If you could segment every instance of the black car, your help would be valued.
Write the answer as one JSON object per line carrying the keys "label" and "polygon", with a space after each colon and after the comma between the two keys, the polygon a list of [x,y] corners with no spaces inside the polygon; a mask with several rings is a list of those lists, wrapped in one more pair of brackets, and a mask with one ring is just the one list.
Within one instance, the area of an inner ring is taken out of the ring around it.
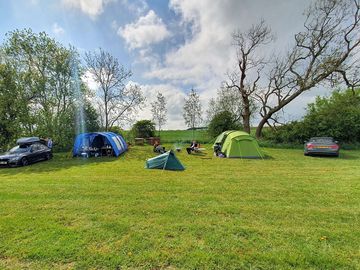
{"label": "black car", "polygon": [[331,137],[313,137],[306,141],[304,145],[304,155],[320,155],[333,156],[338,157],[339,155],[339,151],[340,147],[337,141],[336,141]]}
{"label": "black car", "polygon": [[6,167],[25,166],[32,163],[43,160],[48,160],[52,158],[52,154],[51,149],[39,142],[23,143],[16,146],[4,154],[0,155],[0,167]]}

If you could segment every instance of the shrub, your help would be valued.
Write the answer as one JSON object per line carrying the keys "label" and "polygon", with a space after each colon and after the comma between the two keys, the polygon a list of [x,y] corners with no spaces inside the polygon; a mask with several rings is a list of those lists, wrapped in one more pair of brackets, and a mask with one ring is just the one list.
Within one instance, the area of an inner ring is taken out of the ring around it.
{"label": "shrub", "polygon": [[208,129],[208,132],[210,136],[214,137],[227,130],[237,130],[241,128],[241,126],[236,120],[236,119],[233,114],[228,111],[223,111],[218,113],[217,113],[210,122]]}
{"label": "shrub", "polygon": [[265,138],[277,143],[289,143],[287,142],[301,143],[310,137],[319,136],[330,136],[335,138],[340,141],[353,143],[356,142],[360,142],[360,90],[354,91],[350,90],[344,91],[334,91],[330,97],[317,97],[316,101],[308,105],[306,114],[302,120],[291,122],[279,128],[274,132],[268,132],[264,134]]}
{"label": "shrub", "polygon": [[152,121],[148,120],[140,120],[134,124],[131,131],[134,137],[146,138],[153,137],[155,133],[155,125]]}

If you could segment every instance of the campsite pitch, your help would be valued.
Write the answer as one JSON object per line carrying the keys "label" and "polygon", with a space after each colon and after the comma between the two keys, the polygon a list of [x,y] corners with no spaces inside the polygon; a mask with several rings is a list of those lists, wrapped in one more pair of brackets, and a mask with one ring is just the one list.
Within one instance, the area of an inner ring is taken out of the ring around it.
{"label": "campsite pitch", "polygon": [[180,172],[144,169],[146,159],[154,156],[151,147],[134,147],[127,153],[117,158],[72,159],[69,154],[57,154],[52,161],[21,168],[0,170],[0,269],[360,269],[359,241],[360,237],[360,151],[342,151],[339,159],[304,157],[301,150],[263,149],[270,158],[263,160],[224,159],[212,157],[210,150],[206,156],[187,155],[185,150],[175,154],[187,169]]}

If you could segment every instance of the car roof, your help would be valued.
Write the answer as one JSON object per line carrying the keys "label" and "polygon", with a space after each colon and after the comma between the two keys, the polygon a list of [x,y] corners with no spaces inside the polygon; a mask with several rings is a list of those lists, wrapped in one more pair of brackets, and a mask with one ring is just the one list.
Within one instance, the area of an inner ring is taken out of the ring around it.
{"label": "car roof", "polygon": [[40,142],[40,141],[39,137],[25,137],[18,139],[16,143],[20,145],[25,144],[31,144],[36,142]]}

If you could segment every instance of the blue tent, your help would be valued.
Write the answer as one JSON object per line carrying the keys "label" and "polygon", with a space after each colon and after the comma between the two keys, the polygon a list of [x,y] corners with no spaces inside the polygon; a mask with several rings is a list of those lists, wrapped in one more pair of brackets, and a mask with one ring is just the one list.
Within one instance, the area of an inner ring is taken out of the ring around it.
{"label": "blue tent", "polygon": [[73,152],[73,156],[81,156],[85,153],[88,157],[91,151],[97,151],[101,154],[102,149],[108,150],[106,149],[112,149],[113,155],[118,156],[124,152],[128,149],[128,147],[123,137],[115,133],[111,132],[93,132],[91,133],[82,133],[77,136],[74,143]]}

